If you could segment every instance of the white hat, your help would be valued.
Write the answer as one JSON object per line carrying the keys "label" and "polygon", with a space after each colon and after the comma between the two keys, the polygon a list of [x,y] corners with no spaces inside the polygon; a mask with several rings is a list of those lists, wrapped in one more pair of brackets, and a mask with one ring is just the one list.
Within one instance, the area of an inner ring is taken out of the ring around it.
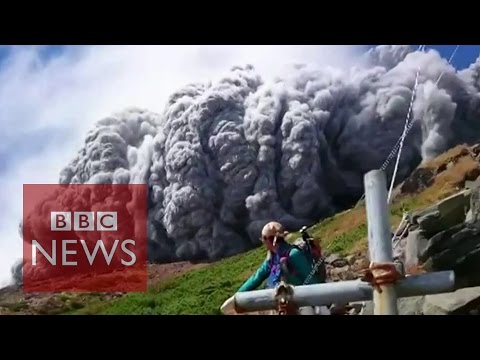
{"label": "white hat", "polygon": [[283,227],[280,223],[276,222],[269,222],[264,227],[263,226],[261,239],[263,243],[267,238],[271,237],[275,237],[279,236],[282,237],[286,234]]}

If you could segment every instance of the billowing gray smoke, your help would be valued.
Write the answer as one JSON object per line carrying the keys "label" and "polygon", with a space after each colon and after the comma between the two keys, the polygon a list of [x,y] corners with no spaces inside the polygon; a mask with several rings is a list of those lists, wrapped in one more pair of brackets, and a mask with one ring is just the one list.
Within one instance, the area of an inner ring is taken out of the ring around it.
{"label": "billowing gray smoke", "polygon": [[[420,71],[419,83],[413,108],[413,117],[416,121],[405,143],[398,173],[399,181],[407,175],[421,162],[460,142],[471,142],[480,137],[480,60],[468,69],[459,73],[434,51],[416,52],[405,46],[382,46],[371,50],[356,67],[347,72],[332,69],[314,70],[304,66],[297,66],[284,78],[265,84],[251,66],[235,67],[217,83],[188,85],[170,97],[162,114],[132,109],[100,121],[86,139],[84,147],[77,156],[61,173],[60,183],[149,183],[149,258],[156,261],[209,258],[213,259],[246,250],[258,243],[259,231],[265,222],[275,219],[292,229],[308,224],[353,204],[363,194],[363,173],[381,166],[402,133],[418,67]],[[392,174],[392,165],[386,170]]]}

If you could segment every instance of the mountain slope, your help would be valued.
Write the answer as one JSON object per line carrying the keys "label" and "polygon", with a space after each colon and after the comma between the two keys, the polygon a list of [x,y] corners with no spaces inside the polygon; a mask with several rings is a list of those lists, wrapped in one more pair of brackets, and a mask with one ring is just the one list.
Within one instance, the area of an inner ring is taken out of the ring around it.
{"label": "mountain slope", "polygon": [[[259,248],[210,264],[195,265],[196,269],[190,269],[190,265],[183,265],[179,271],[166,275],[168,267],[160,265],[150,269],[151,278],[149,291],[144,293],[109,296],[99,294],[89,295],[75,295],[63,294],[61,298],[65,307],[56,307],[49,304],[43,312],[31,311],[32,298],[26,300],[13,290],[0,295],[0,311],[8,313],[62,313],[85,314],[219,314],[219,307],[225,299],[232,295],[257,267],[265,257],[265,249]],[[433,160],[418,167],[403,183],[398,185],[394,192],[394,200],[391,206],[391,219],[392,229],[396,228],[402,217],[403,212],[426,207],[461,190],[466,182],[477,179],[480,174],[480,145],[469,147],[462,145],[451,149]],[[365,253],[367,248],[367,226],[364,203],[327,219],[311,227],[310,234],[322,240],[322,245],[326,252],[344,254]],[[289,234],[289,240],[297,238],[298,234]],[[6,307],[5,298],[11,299]]]}
{"label": "mountain slope", "polygon": [[[263,247],[218,262],[199,270],[192,271],[150,289],[149,293],[128,295],[93,311],[88,306],[80,312],[84,313],[100,312],[110,314],[219,314],[218,308],[223,301],[234,293],[263,260],[265,253]],[[462,145],[451,149],[435,159],[418,167],[405,181],[396,188],[394,201],[391,207],[391,220],[392,228],[396,228],[401,220],[403,212],[426,207],[461,190],[467,180],[475,180],[480,174],[480,166],[477,160],[480,152],[480,146],[469,147]],[[310,234],[321,239],[324,248],[329,252],[346,254],[355,252],[362,253],[367,249],[367,231],[366,216],[364,204],[360,204],[355,208],[338,214],[317,224],[310,229]],[[291,234],[290,239],[296,238],[299,234]]]}

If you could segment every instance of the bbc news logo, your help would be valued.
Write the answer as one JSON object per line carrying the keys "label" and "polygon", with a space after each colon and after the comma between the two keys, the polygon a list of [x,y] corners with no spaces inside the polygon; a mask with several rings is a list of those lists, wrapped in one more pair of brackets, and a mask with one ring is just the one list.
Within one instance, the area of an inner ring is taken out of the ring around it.
{"label": "bbc news logo", "polygon": [[[76,231],[94,231],[96,225],[96,229],[100,231],[117,231],[117,212],[98,212],[96,215],[95,212],[73,212],[74,223],[73,230]],[[72,224],[71,220],[72,216],[72,212],[51,212],[51,231],[72,231]],[[94,222],[96,218],[97,222]]]}
{"label": "bbc news logo", "polygon": [[[80,242],[90,265],[92,265],[100,248],[108,265],[109,265],[120,241],[117,238],[108,254],[104,242],[98,239],[91,254],[85,241],[83,238]],[[75,219],[73,231],[95,231],[94,220],[95,216],[95,212],[74,212],[73,215]],[[71,231],[71,212],[51,212],[51,231]],[[98,226],[95,228],[99,231],[117,231],[117,212],[97,212]],[[38,250],[52,265],[57,265],[56,248],[57,240],[52,240],[52,254],[50,255],[41,245],[37,240],[32,240],[32,265],[37,265],[37,254]],[[78,261],[67,261],[67,255],[77,255],[76,251],[67,249],[68,244],[77,244],[77,240],[61,240],[61,264],[64,266],[77,266]],[[135,246],[135,240],[128,239],[121,242],[121,250],[132,258],[128,262],[121,258],[121,263],[126,266],[133,266],[136,262],[136,254],[126,247],[127,243]],[[104,223],[104,218],[109,218],[109,226]]]}
{"label": "bbc news logo", "polygon": [[108,185],[75,184],[71,185],[24,185],[24,217],[23,226],[24,250],[23,289],[29,292],[85,291],[104,292],[118,292],[145,291],[147,283],[147,192],[146,185],[118,184]]}

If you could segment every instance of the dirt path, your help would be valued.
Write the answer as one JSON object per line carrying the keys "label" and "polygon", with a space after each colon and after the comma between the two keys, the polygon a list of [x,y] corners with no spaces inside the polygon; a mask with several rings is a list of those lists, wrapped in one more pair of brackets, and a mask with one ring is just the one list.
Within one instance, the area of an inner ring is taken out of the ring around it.
{"label": "dirt path", "polygon": [[204,263],[200,263],[194,264],[190,262],[184,261],[185,262],[180,262],[165,264],[148,264],[148,278],[149,286],[153,285],[157,283],[173,277],[179,276],[191,270],[198,269],[208,266],[210,264]]}

